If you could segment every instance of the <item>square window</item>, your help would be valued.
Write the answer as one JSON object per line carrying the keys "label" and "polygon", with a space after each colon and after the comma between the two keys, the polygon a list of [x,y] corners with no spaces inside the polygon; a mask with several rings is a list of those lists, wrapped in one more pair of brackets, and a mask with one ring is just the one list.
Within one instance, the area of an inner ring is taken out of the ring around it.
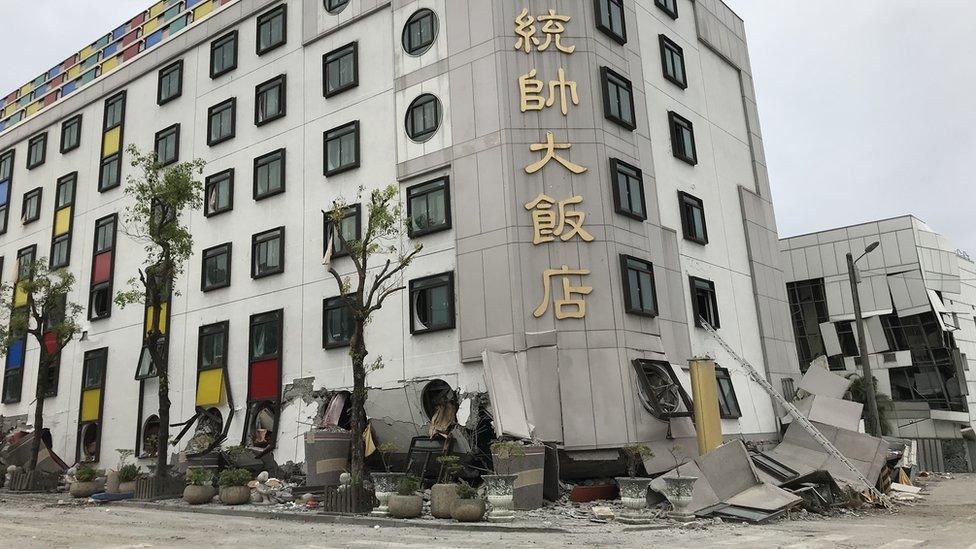
{"label": "square window", "polygon": [[360,167],[360,131],[359,120],[324,132],[324,151],[325,157],[324,162],[325,168],[324,175],[331,176]]}
{"label": "square window", "polygon": [[63,123],[61,128],[60,153],[66,153],[78,148],[80,144],[82,121],[82,115],[79,114],[70,118]]}
{"label": "square window", "polygon": [[92,286],[90,294],[89,309],[89,320],[96,320],[106,318],[111,315],[111,286],[109,282],[105,282]]}
{"label": "square window", "polygon": [[280,149],[255,159],[254,164],[254,181],[253,196],[256,201],[285,192],[285,149]]}
{"label": "square window", "polygon": [[209,325],[201,326],[199,330],[199,341],[198,370],[207,370],[227,367],[227,357],[229,333],[229,324],[227,321]]}
{"label": "square window", "polygon": [[85,353],[83,365],[83,378],[82,389],[94,389],[103,387],[105,378],[107,358],[107,349],[98,349],[100,350],[89,351]]}
{"label": "square window", "polygon": [[287,37],[287,6],[283,4],[257,18],[257,48],[256,53],[260,56],[286,43]]}
{"label": "square window", "polygon": [[231,271],[232,243],[228,243],[210,248],[203,251],[203,262],[201,290],[205,292],[230,286],[231,282]]}
{"label": "square window", "polygon": [[234,169],[229,169],[207,177],[205,184],[205,201],[204,208],[205,216],[209,217],[232,210],[233,208],[234,186]]}
{"label": "square window", "polygon": [[697,327],[702,327],[701,320],[702,318],[713,328],[718,329],[720,326],[714,282],[695,277],[689,277],[694,318],[694,322]]}
{"label": "square window", "polygon": [[677,0],[655,0],[655,5],[667,14],[667,15],[673,19],[677,19],[678,13]]}
{"label": "square window", "polygon": [[354,42],[326,54],[323,57],[323,95],[328,98],[358,86],[358,42]]}
{"label": "square window", "polygon": [[621,255],[620,259],[625,303],[625,309],[628,313],[652,317],[657,315],[657,309],[656,290],[654,280],[653,265],[649,262],[625,255]]}
{"label": "square window", "polygon": [[673,41],[661,33],[659,39],[661,54],[663,74],[665,78],[683,89],[687,88],[687,79],[683,54],[683,49]]}
{"label": "square window", "polygon": [[46,398],[57,396],[58,392],[61,361],[61,354],[59,353],[48,366],[47,373],[44,396]]}
{"label": "square window", "polygon": [[157,104],[162,105],[182,95],[183,65],[183,61],[179,60],[159,70],[158,79]]}
{"label": "square window", "polygon": [[735,419],[741,417],[741,411],[739,406],[728,368],[716,367],[715,370],[720,413],[720,417],[724,419]]}
{"label": "square window", "polygon": [[[344,256],[349,254],[348,247],[341,242],[343,238],[347,244],[361,239],[361,207],[358,203],[346,208],[343,214],[344,216],[339,225],[339,232],[333,232],[334,223],[331,218],[331,211],[325,212],[324,227],[324,245],[327,251],[329,241],[331,236],[333,243],[332,258]],[[338,238],[341,233],[342,239]]]}
{"label": "square window", "polygon": [[33,245],[18,251],[17,260],[18,271],[17,272],[17,281],[31,277],[31,270],[36,257],[36,246]]}
{"label": "square window", "polygon": [[52,270],[68,266],[70,262],[70,252],[71,238],[69,234],[53,238],[52,244],[50,262],[50,267]]}
{"label": "square window", "polygon": [[341,297],[335,297],[323,300],[323,348],[329,349],[348,346],[350,342],[355,329],[355,325],[350,307],[348,305],[349,299]]}
{"label": "square window", "polygon": [[55,209],[58,210],[73,205],[74,196],[77,177],[77,172],[74,172],[59,179],[57,183],[56,194],[56,202]]}
{"label": "square window", "polygon": [[211,44],[210,69],[210,77],[214,79],[237,68],[238,34],[236,30],[215,40]]}
{"label": "square window", "polygon": [[39,187],[24,194],[22,208],[22,223],[26,224],[39,220],[43,188]]}
{"label": "square window", "polygon": [[285,227],[280,227],[252,236],[252,258],[251,277],[256,279],[284,272],[284,247]]}
{"label": "square window", "polygon": [[126,97],[125,91],[118,94],[106,100],[105,105],[103,129],[106,131],[122,125],[125,113]]}
{"label": "square window", "polygon": [[281,75],[256,87],[255,112],[255,124],[259,126],[277,119],[284,117],[286,113],[286,79],[285,75]]}
{"label": "square window", "polygon": [[681,218],[684,238],[698,243],[703,245],[708,243],[707,230],[702,200],[687,193],[679,191],[679,205],[681,209]]}
{"label": "square window", "polygon": [[451,228],[452,222],[450,205],[449,178],[446,177],[416,185],[407,189],[407,216],[409,220],[409,237],[417,237]]}
{"label": "square window", "polygon": [[94,250],[94,254],[98,254],[103,252],[112,250],[114,248],[115,234],[115,223],[116,217],[113,215],[96,221]]}
{"label": "square window", "polygon": [[623,0],[594,0],[596,15],[596,22],[597,28],[616,42],[622,45],[627,42],[627,38]]}
{"label": "square window", "polygon": [[282,310],[265,313],[250,316],[250,324],[249,361],[253,362],[280,357],[282,330]]}
{"label": "square window", "polygon": [[604,112],[605,118],[622,126],[632,131],[636,128],[636,120],[633,94],[631,82],[616,72],[606,67],[601,67],[601,75],[604,105]]}
{"label": "square window", "polygon": [[417,334],[455,328],[454,277],[454,272],[412,280],[409,284],[410,298],[410,328],[412,334]]}
{"label": "square window", "polygon": [[236,98],[232,98],[208,109],[208,145],[213,146],[233,138],[236,132]]}
{"label": "square window", "polygon": [[157,133],[155,137],[155,150],[157,163],[163,166],[167,166],[176,163],[179,159],[180,124],[175,124]]}
{"label": "square window", "polygon": [[32,169],[44,164],[46,157],[47,132],[45,133],[34,137],[29,140],[28,148],[27,165],[28,170]]}
{"label": "square window", "polygon": [[670,129],[673,155],[677,158],[689,164],[693,165],[697,164],[697,156],[693,126],[691,122],[672,111],[669,114],[669,125]]}
{"label": "square window", "polygon": [[640,169],[616,159],[610,159],[610,170],[614,193],[615,210],[619,214],[642,221],[647,219],[642,174]]}
{"label": "square window", "polygon": [[117,153],[104,158],[100,163],[99,178],[99,184],[98,191],[103,192],[120,186],[121,170],[121,156]]}
{"label": "square window", "polygon": [[0,181],[8,182],[11,177],[13,172],[14,150],[11,150],[0,155]]}

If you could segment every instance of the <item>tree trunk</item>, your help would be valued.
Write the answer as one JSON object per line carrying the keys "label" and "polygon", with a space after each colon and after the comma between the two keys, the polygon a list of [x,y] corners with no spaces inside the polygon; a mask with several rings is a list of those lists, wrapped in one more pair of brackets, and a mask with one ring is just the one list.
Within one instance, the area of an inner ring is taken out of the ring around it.
{"label": "tree trunk", "polygon": [[159,423],[157,441],[156,472],[156,477],[160,479],[166,477],[168,466],[168,458],[170,415],[170,407],[171,403],[168,394],[168,370],[165,365],[157,366],[159,375],[158,379],[159,385],[158,395],[159,401],[159,411],[158,409]]}
{"label": "tree trunk", "polygon": [[34,435],[31,446],[30,457],[27,469],[29,473],[34,471],[37,464],[41,442],[41,436],[44,426],[44,419],[43,414],[45,398],[45,394],[47,389],[47,374],[52,358],[46,351],[42,337],[40,342],[41,347],[35,398],[36,402],[34,418]]}
{"label": "tree trunk", "polygon": [[365,322],[356,318],[356,328],[351,343],[351,355],[353,367],[354,387],[352,394],[351,427],[352,431],[351,468],[353,487],[354,508],[358,509],[358,497],[365,475],[364,437],[366,417],[364,408],[366,399],[366,378],[365,359],[368,353],[363,335],[365,330]]}

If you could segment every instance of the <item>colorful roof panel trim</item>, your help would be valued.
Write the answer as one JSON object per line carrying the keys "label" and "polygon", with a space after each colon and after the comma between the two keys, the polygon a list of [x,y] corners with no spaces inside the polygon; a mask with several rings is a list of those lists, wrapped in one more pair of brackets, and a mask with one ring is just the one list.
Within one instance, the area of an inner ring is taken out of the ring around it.
{"label": "colorful roof panel trim", "polygon": [[0,133],[42,111],[83,86],[114,70],[139,54],[158,45],[174,34],[194,25],[221,8],[239,0],[160,0],[149,8],[68,58],[23,86],[0,99]]}

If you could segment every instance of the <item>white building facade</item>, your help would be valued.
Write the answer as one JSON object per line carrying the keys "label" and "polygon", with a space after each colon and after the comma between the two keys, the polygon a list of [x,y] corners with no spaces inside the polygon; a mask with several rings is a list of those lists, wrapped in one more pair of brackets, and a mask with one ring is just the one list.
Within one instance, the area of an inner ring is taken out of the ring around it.
{"label": "white building facade", "polygon": [[[54,450],[65,458],[114,464],[116,447],[149,454],[158,382],[139,366],[146,312],[138,307],[120,309],[110,300],[142,266],[142,246],[125,235],[126,180],[136,175],[123,148],[130,143],[167,161],[205,160],[204,206],[183,219],[194,234],[194,252],[166,313],[173,422],[209,411],[224,444],[271,449],[277,462],[304,461],[304,433],[321,417],[327,397],[353,385],[338,287],[321,263],[327,246],[325,211],[339,198],[355,206],[340,230],[354,237],[365,222],[367,193],[395,183],[410,218],[401,249],[424,248],[403,275],[404,290],[379,311],[366,332],[371,357],[383,356],[384,367],[370,374],[369,412],[378,441],[426,434],[432,391],[449,386],[459,406],[459,439],[492,413],[522,415],[532,436],[571,455],[692,436],[687,360],[707,353],[719,361],[723,431],[729,436],[774,439],[779,428],[771,400],[728,359],[694,319],[703,318],[776,385],[799,376],[742,19],[717,0],[527,0],[521,3],[480,0],[164,0],[75,56],[76,65],[102,63],[93,77],[47,102],[46,95],[69,84],[61,75],[8,96],[0,113],[0,194],[6,192],[6,231],[0,238],[4,280],[15,284],[20,263],[34,256],[72,270],[78,281],[71,300],[86,308],[86,334],[65,348],[45,412]],[[40,352],[30,340],[8,352],[0,413],[10,425],[28,421]],[[484,353],[523,357],[518,398],[477,410],[475,397],[493,389]],[[331,264],[343,275],[353,273],[351,261],[337,253]],[[184,450],[188,434],[171,451]]]}

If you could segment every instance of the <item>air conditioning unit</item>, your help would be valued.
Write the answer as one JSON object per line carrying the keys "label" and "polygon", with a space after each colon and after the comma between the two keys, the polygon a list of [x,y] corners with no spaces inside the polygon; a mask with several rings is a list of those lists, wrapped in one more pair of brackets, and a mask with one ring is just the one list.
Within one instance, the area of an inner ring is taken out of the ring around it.
{"label": "air conditioning unit", "polygon": [[886,352],[888,353],[883,353],[883,362],[886,363],[892,363],[897,362],[897,360],[896,353],[890,352]]}

